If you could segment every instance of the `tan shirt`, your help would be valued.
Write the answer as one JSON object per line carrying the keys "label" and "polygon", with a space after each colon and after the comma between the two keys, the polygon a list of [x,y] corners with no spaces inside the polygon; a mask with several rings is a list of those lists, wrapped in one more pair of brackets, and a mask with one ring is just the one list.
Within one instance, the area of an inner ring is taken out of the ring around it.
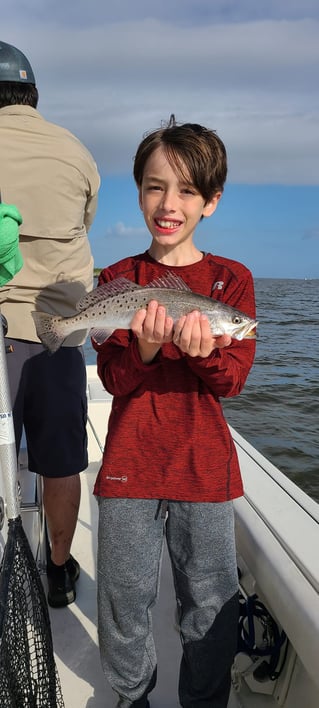
{"label": "tan shirt", "polygon": [[[66,129],[48,122],[33,107],[19,105],[0,108],[0,186],[2,201],[8,204],[15,204],[21,213],[23,222],[20,228],[20,248],[24,261],[23,269],[6,285],[0,289],[0,307],[8,322],[8,337],[38,341],[31,312],[35,309],[65,316],[75,315],[77,302],[85,292],[91,290],[93,285],[93,259],[87,235],[95,214],[100,180],[94,160],[82,143]],[[65,344],[74,346],[83,342],[87,333],[78,333],[70,336]]]}

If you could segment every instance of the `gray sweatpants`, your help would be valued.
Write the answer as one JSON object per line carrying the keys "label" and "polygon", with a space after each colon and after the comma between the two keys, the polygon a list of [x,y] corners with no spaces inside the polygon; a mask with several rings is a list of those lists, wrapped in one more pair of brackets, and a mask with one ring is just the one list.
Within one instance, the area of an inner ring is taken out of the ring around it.
{"label": "gray sweatpants", "polygon": [[115,499],[99,498],[98,565],[98,625],[100,652],[103,670],[110,684],[119,696],[118,706],[129,707],[135,700],[143,708],[146,703],[148,689],[154,684],[157,660],[153,636],[151,611],[158,595],[162,550],[165,535],[170,557],[179,612],[180,633],[183,651],[179,682],[179,698],[182,708],[226,708],[230,689],[230,671],[236,649],[238,614],[238,580],[235,547],[233,508],[232,502],[218,503],[192,503],[169,501],[165,518],[160,512],[161,501],[145,499]]}

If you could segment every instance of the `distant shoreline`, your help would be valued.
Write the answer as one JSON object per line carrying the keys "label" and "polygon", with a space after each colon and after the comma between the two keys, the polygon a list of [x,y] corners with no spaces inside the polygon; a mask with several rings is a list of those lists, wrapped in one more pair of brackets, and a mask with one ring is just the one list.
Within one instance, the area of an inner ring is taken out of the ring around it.
{"label": "distant shoreline", "polygon": [[[279,276],[264,276],[260,277],[255,275],[254,280],[302,280],[310,282],[318,280],[318,277],[301,277],[303,276],[298,277],[294,277],[286,278]],[[97,268],[99,267],[94,267],[94,277],[98,277],[103,267]]]}

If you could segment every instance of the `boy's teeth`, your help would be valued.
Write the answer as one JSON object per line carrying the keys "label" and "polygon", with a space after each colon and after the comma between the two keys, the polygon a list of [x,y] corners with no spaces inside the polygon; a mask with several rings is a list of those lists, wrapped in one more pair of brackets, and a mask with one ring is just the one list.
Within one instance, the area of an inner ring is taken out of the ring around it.
{"label": "boy's teeth", "polygon": [[158,225],[164,228],[173,228],[177,226],[178,224],[178,222],[168,221],[161,220],[157,220]]}

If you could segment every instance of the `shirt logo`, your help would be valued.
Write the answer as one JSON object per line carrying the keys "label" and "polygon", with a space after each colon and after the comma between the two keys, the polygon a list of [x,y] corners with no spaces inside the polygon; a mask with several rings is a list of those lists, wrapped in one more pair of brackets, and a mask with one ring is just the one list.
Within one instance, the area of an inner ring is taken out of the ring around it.
{"label": "shirt logo", "polygon": [[106,479],[110,481],[118,481],[124,483],[125,483],[128,481],[128,477],[126,475],[120,476],[119,477],[115,476],[106,475]]}
{"label": "shirt logo", "polygon": [[222,290],[224,285],[224,281],[217,281],[213,284],[212,291],[212,292],[217,289],[218,290]]}

